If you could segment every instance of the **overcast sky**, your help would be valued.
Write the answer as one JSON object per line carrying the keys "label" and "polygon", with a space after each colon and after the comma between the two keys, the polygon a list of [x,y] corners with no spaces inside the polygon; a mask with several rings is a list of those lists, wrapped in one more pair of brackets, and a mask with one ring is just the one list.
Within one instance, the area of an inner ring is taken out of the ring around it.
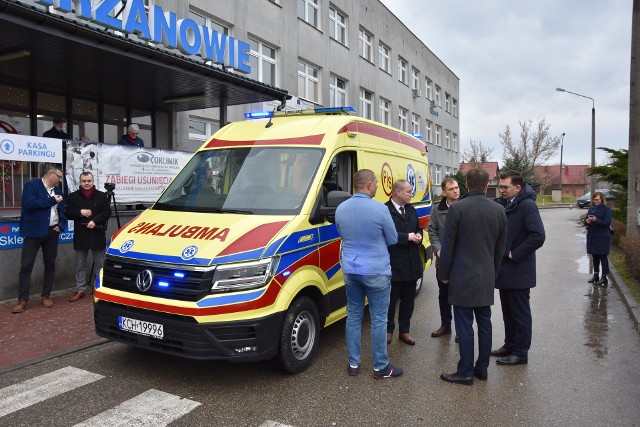
{"label": "overcast sky", "polygon": [[[498,134],[509,125],[515,138],[519,133],[519,121],[533,120],[534,124],[544,118],[550,126],[551,135],[558,136],[565,132],[563,164],[589,164],[591,156],[591,100],[555,91],[560,87],[595,99],[596,117],[596,147],[628,148],[629,84],[632,0],[536,0],[532,1],[508,0],[450,0],[446,1],[382,0],[385,5],[438,57],[460,78],[460,137],[461,151],[468,146],[469,140],[481,141],[485,146],[494,146],[493,159],[503,163]],[[596,164],[605,163],[608,154],[596,149]],[[547,164],[560,164],[560,151]]]}

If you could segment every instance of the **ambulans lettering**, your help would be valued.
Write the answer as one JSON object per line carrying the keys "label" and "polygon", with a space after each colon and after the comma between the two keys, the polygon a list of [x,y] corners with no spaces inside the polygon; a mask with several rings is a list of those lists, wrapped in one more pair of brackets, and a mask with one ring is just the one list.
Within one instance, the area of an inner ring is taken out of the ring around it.
{"label": "ambulans lettering", "polygon": [[181,225],[173,225],[167,226],[163,223],[150,223],[142,222],[130,228],[127,232],[130,233],[159,236],[177,237],[186,238],[191,238],[201,240],[212,240],[216,239],[224,242],[228,236],[230,228],[219,229],[218,227],[211,227],[213,228],[199,226]]}
{"label": "ambulans lettering", "polygon": [[250,45],[225,34],[221,34],[205,25],[198,25],[193,19],[178,19],[175,13],[165,11],[157,5],[146,7],[144,0],[129,0],[125,2],[118,0],[104,0],[100,2],[96,2],[89,0],[36,0],[36,3],[47,7],[51,6],[57,11],[63,13],[74,13],[77,18],[87,21],[93,21],[97,24],[114,30],[136,35],[141,39],[154,43],[161,44],[170,49],[177,49],[186,55],[196,55],[207,61],[233,68],[243,73],[250,74],[251,69],[249,58]]}

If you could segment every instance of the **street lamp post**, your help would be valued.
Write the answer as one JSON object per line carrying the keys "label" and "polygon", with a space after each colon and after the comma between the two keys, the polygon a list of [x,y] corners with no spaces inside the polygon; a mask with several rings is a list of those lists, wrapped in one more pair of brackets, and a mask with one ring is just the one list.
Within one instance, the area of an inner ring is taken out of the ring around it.
{"label": "street lamp post", "polygon": [[[593,98],[583,95],[566,90],[562,88],[556,88],[556,91],[560,92],[564,92],[592,100],[592,120],[591,157],[591,168],[595,168],[595,101]],[[596,177],[592,174],[590,180],[591,194],[594,195],[596,188]]]}
{"label": "street lamp post", "polygon": [[565,135],[564,131],[561,136],[561,143],[560,164],[560,171],[559,186],[561,198],[561,202],[562,200],[562,194],[563,174],[563,165],[562,160],[563,162],[563,140],[565,136]]}

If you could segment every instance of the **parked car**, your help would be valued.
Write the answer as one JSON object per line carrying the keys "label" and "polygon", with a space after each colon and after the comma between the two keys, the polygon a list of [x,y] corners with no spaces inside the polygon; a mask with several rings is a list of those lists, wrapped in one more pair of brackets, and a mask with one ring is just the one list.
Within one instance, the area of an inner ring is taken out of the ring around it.
{"label": "parked car", "polygon": [[[591,193],[587,192],[586,194],[578,198],[577,199],[577,206],[580,208],[590,207]],[[615,198],[610,189],[597,189],[596,192],[602,193],[607,201],[614,200]]]}

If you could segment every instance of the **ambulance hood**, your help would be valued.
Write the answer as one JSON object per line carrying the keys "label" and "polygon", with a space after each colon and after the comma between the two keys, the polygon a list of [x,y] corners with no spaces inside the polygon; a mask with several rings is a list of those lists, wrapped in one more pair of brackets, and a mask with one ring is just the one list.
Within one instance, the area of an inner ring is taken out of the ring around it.
{"label": "ambulance hood", "polygon": [[287,216],[265,216],[259,215],[195,213],[147,210],[117,232],[113,237],[106,254],[145,261],[201,266],[254,260],[260,258],[267,249],[272,254],[275,248],[269,247],[292,218]]}

